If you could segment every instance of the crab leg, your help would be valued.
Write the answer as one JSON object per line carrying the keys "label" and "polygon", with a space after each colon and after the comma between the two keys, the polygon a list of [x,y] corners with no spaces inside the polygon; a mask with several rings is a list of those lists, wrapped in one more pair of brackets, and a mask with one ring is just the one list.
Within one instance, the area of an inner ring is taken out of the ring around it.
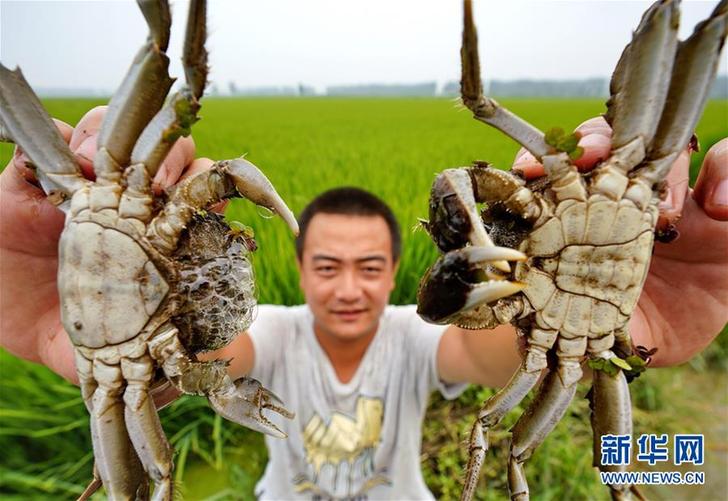
{"label": "crab leg", "polygon": [[196,211],[198,207],[206,207],[219,201],[239,194],[256,204],[268,208],[281,216],[295,234],[298,234],[298,225],[292,213],[265,176],[258,168],[243,158],[216,162],[210,169],[187,179],[178,185],[160,214],[149,225],[146,238],[163,253],[172,253],[176,247],[178,237]]}
{"label": "crab leg", "polygon": [[473,21],[471,0],[464,0],[464,25],[461,52],[461,93],[463,102],[473,113],[475,118],[500,130],[523,146],[542,162],[551,181],[559,189],[555,190],[559,199],[572,198],[586,201],[586,192],[576,167],[571,164],[566,154],[553,154],[554,150],[545,141],[544,134],[538,129],[498,104],[495,100],[483,95],[478,51],[477,32]]}
{"label": "crab leg", "polygon": [[190,3],[186,32],[183,61],[187,85],[182,89],[173,95],[169,101],[156,115],[143,131],[133,149],[131,159],[132,164],[144,164],[148,173],[147,184],[154,176],[162,162],[177,139],[190,134],[190,128],[198,119],[196,115],[200,108],[199,100],[204,92],[207,75],[207,52],[204,46],[206,35],[206,4],[204,0],[195,0]]}
{"label": "crab leg", "polygon": [[206,4],[204,0],[195,0],[190,3],[185,39],[183,62],[187,84],[183,89],[173,95],[167,103],[154,117],[144,129],[135,144],[131,154],[131,165],[124,173],[126,188],[121,197],[119,212],[122,217],[134,218],[146,223],[151,219],[153,208],[153,197],[151,182],[161,164],[178,138],[190,134],[192,125],[197,121],[197,113],[200,108],[199,100],[203,93],[205,87],[207,71],[207,53],[204,47],[206,32]]}
{"label": "crab leg", "polygon": [[550,151],[550,147],[545,143],[543,133],[525,121],[498,104],[495,100],[483,95],[482,85],[480,75],[480,66],[478,48],[477,32],[473,21],[471,0],[464,0],[464,27],[462,40],[461,57],[462,70],[461,81],[461,91],[463,103],[472,111],[476,119],[497,128],[521,144],[539,160]]}
{"label": "crab leg", "polygon": [[214,410],[225,418],[254,430],[280,438],[288,436],[262,414],[263,410],[267,409],[289,419],[293,418],[294,414],[284,408],[281,400],[270,391],[262,387],[258,381],[250,378],[242,378],[234,382],[228,376],[226,370],[227,362],[219,360],[208,362],[194,362],[186,355],[186,351],[178,337],[178,332],[176,328],[168,326],[166,330],[154,338],[150,344],[150,353],[161,365],[168,379],[183,393],[206,396]]}
{"label": "crab leg", "polygon": [[[99,386],[93,376],[93,362],[85,358],[79,351],[75,351],[75,362],[77,369],[82,396],[91,418],[92,433],[96,438],[93,404],[94,393]],[[146,499],[148,495],[148,483],[141,464],[135,453],[128,453],[128,463],[123,466],[128,470],[128,481],[121,483],[121,491],[134,493],[136,499]],[[101,458],[97,457],[93,470],[93,479],[76,501],[82,501],[87,499],[102,486],[102,482],[98,464]],[[133,451],[133,446],[125,430],[119,430],[119,434],[115,438],[115,443],[122,446],[121,450]],[[109,496],[113,497],[110,490]]]}
{"label": "crab leg", "polygon": [[468,169],[472,179],[475,199],[478,202],[484,202],[488,203],[501,202],[510,210],[532,223],[536,223],[539,218],[545,211],[545,205],[539,197],[526,187],[524,181],[511,173],[488,167],[477,166]]}
{"label": "crab leg", "polygon": [[12,71],[0,64],[0,124],[3,129],[0,133],[6,139],[10,139],[22,149],[37,168],[36,174],[42,187],[53,203],[66,210],[69,204],[60,205],[71,197],[73,193],[89,182],[83,177],[73,155],[53,122],[30,87],[19,69]]}
{"label": "crab leg", "polygon": [[0,115],[0,142],[13,143],[15,142],[12,138],[9,130],[4,124]]}
{"label": "crab leg", "polygon": [[173,467],[172,459],[173,451],[165,436],[152,398],[149,393],[150,385],[154,375],[154,363],[150,355],[146,354],[136,359],[126,358],[121,358],[121,371],[127,385],[123,396],[126,427],[137,454],[147,473],[154,482],[154,490],[152,499],[170,501],[173,497],[173,487],[171,475]]}
{"label": "crab leg", "polygon": [[90,406],[92,439],[97,468],[110,499],[124,499],[135,498],[140,489],[145,487],[144,475],[136,453],[127,433],[124,416],[124,403],[121,398],[124,387],[121,369],[117,366],[105,364],[99,360],[94,360],[92,372],[93,378],[97,383]]}
{"label": "crab leg", "polygon": [[171,19],[168,2],[164,0],[138,0],[139,5],[149,27],[150,33],[147,41],[136,56],[122,83],[110,101],[98,138],[98,150],[94,159],[94,167],[99,184],[119,183],[123,167],[129,164],[131,151],[141,132],[161,107],[173,81],[168,74],[169,60],[165,53],[168,45]]}
{"label": "crab leg", "polygon": [[561,419],[573,398],[577,386],[576,381],[565,385],[557,371],[550,371],[543,380],[536,396],[528,408],[513,428],[508,473],[508,479],[510,495],[512,500],[525,500],[529,498],[529,492],[523,464],[543,441]]}
{"label": "crab leg", "polygon": [[528,393],[536,384],[542,372],[547,366],[546,352],[550,349],[555,341],[557,332],[534,329],[529,335],[529,343],[524,360],[520,368],[512,377],[506,386],[490,398],[482,407],[471,432],[469,443],[470,458],[467,465],[465,482],[461,500],[470,500],[474,495],[478,480],[481,467],[489,446],[488,433],[489,429],[497,425],[508,412],[521,402]]}
{"label": "crab leg", "polygon": [[720,60],[721,50],[728,32],[728,0],[723,0],[716,8],[707,20],[699,24],[689,38],[679,44],[672,72],[672,76],[664,110],[648,156],[642,164],[632,172],[630,182],[625,197],[636,202],[641,209],[647,206],[652,196],[652,187],[666,176],[676,158],[687,144],[701,114]]}
{"label": "crab leg", "polygon": [[[606,435],[632,435],[632,422],[630,396],[626,379],[622,371],[612,376],[603,371],[594,371],[592,392],[590,400],[591,414],[591,423],[593,431],[593,465],[605,472],[617,472],[626,471],[627,465],[602,465],[601,436]],[[613,499],[629,499],[629,485],[624,484],[618,485],[609,485]],[[609,350],[603,352],[590,354],[594,358],[610,358],[615,355]]]}
{"label": "crab leg", "polygon": [[627,173],[644,159],[654,136],[664,107],[677,46],[677,32],[679,21],[678,3],[671,0],[661,0],[646,11],[630,43],[625,49],[616,68],[610,84],[611,97],[608,103],[607,120],[613,128],[611,157],[597,169],[592,190],[615,200],[620,200],[627,186]]}

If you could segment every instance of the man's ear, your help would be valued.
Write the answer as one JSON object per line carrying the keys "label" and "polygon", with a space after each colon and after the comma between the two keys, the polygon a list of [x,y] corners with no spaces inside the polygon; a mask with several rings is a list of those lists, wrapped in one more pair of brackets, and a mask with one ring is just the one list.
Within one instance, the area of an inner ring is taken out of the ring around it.
{"label": "man's ear", "polygon": [[296,265],[299,276],[299,286],[302,290],[303,288],[303,281],[302,264],[301,257],[300,259],[297,255],[296,260]]}
{"label": "man's ear", "polygon": [[396,285],[396,277],[400,263],[399,259],[395,261],[393,265],[392,282],[390,288],[390,292],[393,291]]}

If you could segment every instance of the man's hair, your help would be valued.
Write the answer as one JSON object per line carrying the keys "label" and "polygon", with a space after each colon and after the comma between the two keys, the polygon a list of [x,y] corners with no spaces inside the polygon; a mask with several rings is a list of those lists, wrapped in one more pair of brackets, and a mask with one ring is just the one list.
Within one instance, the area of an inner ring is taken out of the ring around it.
{"label": "man's hair", "polygon": [[376,196],[362,189],[354,187],[341,187],[326,191],[314,198],[303,210],[298,219],[300,233],[296,240],[296,251],[298,259],[302,260],[305,238],[309,224],[315,215],[320,213],[359,216],[379,216],[383,218],[388,226],[391,238],[393,263],[398,261],[401,251],[401,239],[399,225],[390,207]]}

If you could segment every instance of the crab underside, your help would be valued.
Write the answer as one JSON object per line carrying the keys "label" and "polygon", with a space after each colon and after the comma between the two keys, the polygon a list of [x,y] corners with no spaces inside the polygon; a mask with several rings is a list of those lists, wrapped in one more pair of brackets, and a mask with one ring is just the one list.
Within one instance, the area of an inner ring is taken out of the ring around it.
{"label": "crab underside", "polygon": [[[263,414],[264,410],[292,418],[277,397],[250,378],[233,381],[226,374],[227,361],[199,362],[195,354],[220,348],[249,325],[255,303],[253,274],[248,254],[256,247],[252,238],[232,232],[220,217],[203,210],[223,199],[240,195],[279,214],[296,233],[297,221],[265,176],[254,165],[242,158],[217,162],[210,170],[191,176],[160,197],[152,192],[151,181],[178,137],[189,134],[206,84],[207,70],[205,1],[193,0],[190,4],[183,60],[187,85],[164,102],[173,80],[168,75],[167,47],[171,22],[167,0],[142,0],[138,2],[151,32],[120,87],[111,100],[100,131],[94,163],[95,182],[84,178],[71,152],[19,70],[11,71],[0,64],[0,135],[18,144],[32,161],[40,186],[67,217],[59,245],[59,293],[62,322],[74,345],[81,392],[90,414],[96,473],[111,499],[149,498],[149,478],[154,482],[153,499],[172,500],[172,450],[165,437],[150,392],[165,381],[184,393],[206,396],[215,411],[228,419],[258,431],[282,437],[283,433]],[[88,497],[100,484],[97,479],[81,497]]]}
{"label": "crab underside", "polygon": [[[581,174],[572,162],[577,138],[561,137],[558,132],[543,133],[482,94],[476,36],[470,0],[465,0],[462,55],[462,100],[478,120],[494,126],[518,141],[544,165],[547,177],[530,183],[510,173],[496,170],[480,162],[471,167],[445,170],[434,181],[430,201],[430,219],[425,225],[443,254],[422,279],[418,296],[418,311],[426,320],[480,330],[511,322],[525,341],[524,361],[507,385],[482,406],[469,439],[470,454],[462,499],[472,499],[488,445],[488,432],[537,385],[535,398],[513,428],[507,481],[512,499],[528,499],[529,493],[523,465],[564,414],[575,393],[584,362],[596,369],[590,394],[594,437],[594,465],[603,471],[622,471],[627,467],[609,464],[600,447],[602,435],[631,435],[632,427],[628,380],[645,368],[645,349],[634,349],[626,328],[645,282],[652,251],[662,183],[677,156],[689,143],[714,78],[728,26],[728,1],[723,0],[686,41],[677,40],[679,12],[677,1],[660,0],[647,10],[613,73],[606,117],[613,130],[611,155],[589,174]],[[614,499],[629,499],[634,486],[613,484],[609,486]],[[476,204],[486,204],[481,214]]]}

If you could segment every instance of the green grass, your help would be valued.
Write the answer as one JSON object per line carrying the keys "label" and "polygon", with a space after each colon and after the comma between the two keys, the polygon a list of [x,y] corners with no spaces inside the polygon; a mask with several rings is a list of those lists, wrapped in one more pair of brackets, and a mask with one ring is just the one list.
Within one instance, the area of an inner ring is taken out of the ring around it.
{"label": "green grass", "polygon": [[[343,184],[367,188],[390,203],[403,229],[403,255],[392,303],[413,303],[419,278],[437,255],[426,234],[412,230],[418,217],[427,217],[427,198],[434,175],[445,168],[466,165],[478,158],[506,168],[519,148],[514,142],[470,118],[469,112],[458,109],[452,101],[436,99],[206,99],[200,123],[193,128],[199,155],[221,160],[244,154],[265,172],[296,214],[320,191]],[[77,390],[46,370],[0,352],[0,490],[3,497],[21,499],[74,498],[90,476],[92,460],[87,417]],[[201,398],[183,398],[161,413],[166,431],[176,449],[176,477],[186,498],[248,498],[265,465],[266,453],[260,436],[218,419]],[[726,365],[728,346],[726,333],[703,355],[684,367],[652,371],[632,385],[636,433],[705,432],[709,448],[725,447],[725,430],[708,433],[705,429],[726,418]],[[591,464],[591,435],[584,387],[564,419],[526,466],[532,491],[540,499],[608,498]],[[446,402],[434,397],[425,427],[423,465],[428,484],[436,495],[448,499],[459,493],[459,480],[466,459],[461,445],[480,404],[493,391],[474,387],[456,402]],[[255,258],[260,303],[294,304],[302,302],[294,260],[293,237],[279,218],[271,219],[247,202],[235,201],[227,214],[253,227],[260,247]],[[521,100],[502,103],[542,129],[558,126],[569,129],[604,110],[602,101]],[[478,499],[504,499],[508,430],[520,413],[514,410],[494,432]],[[728,133],[728,102],[711,102],[697,130],[703,151],[693,157],[693,178],[707,148]],[[86,100],[50,100],[45,103],[52,115],[74,124],[88,108],[101,102]],[[727,490],[717,471],[707,479],[712,489]],[[0,146],[0,165],[6,165],[11,149]],[[694,396],[709,387],[705,405]],[[705,463],[719,464],[719,455],[716,451]],[[655,492],[656,497],[669,497],[669,493]]]}

